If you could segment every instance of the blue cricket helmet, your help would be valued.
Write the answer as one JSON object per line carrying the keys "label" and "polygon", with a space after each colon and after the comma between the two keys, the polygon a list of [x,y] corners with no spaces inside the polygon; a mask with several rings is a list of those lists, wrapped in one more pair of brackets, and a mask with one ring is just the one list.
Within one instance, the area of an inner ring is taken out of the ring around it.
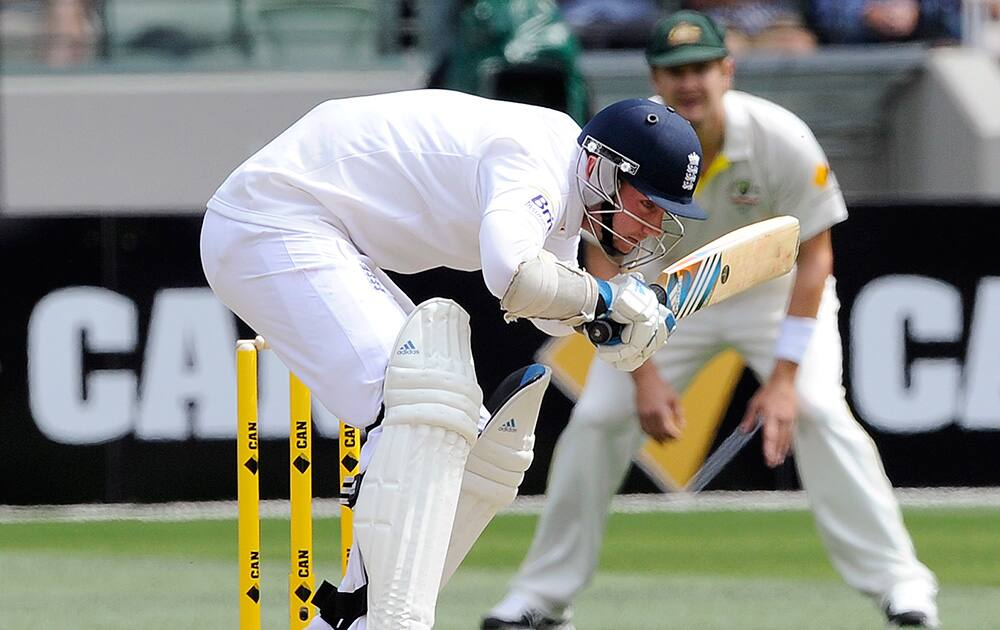
{"label": "blue cricket helmet", "polygon": [[668,212],[688,219],[706,219],[708,214],[692,199],[701,171],[702,151],[700,142],[691,124],[669,107],[651,100],[637,98],[617,102],[601,110],[583,128],[578,138],[578,144],[589,153],[609,160],[616,165],[620,176]]}

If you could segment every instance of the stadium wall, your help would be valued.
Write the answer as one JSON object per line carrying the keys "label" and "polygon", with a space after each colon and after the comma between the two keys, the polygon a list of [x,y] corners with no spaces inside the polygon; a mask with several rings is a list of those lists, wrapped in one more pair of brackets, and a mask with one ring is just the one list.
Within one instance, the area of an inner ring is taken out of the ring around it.
{"label": "stadium wall", "polygon": [[[6,76],[0,84],[0,160],[0,210],[9,215],[168,213],[197,213],[228,171],[313,106],[326,99],[421,87],[423,79],[421,68],[402,67],[364,72],[149,74]],[[737,87],[768,97],[790,108],[809,123],[825,149],[846,193],[853,197],[927,195],[1000,196],[1000,122],[1000,71],[994,61],[976,51],[904,47],[847,48],[803,58],[747,57],[738,64]],[[651,91],[641,52],[618,52],[587,53],[581,61],[591,87],[593,107]]]}
{"label": "stadium wall", "polygon": [[0,86],[2,98],[2,212],[19,215],[174,213],[199,213],[217,186],[233,168],[317,104],[325,100],[418,87],[419,74],[401,69],[363,72],[297,73],[231,73],[58,76],[6,76]]}
{"label": "stadium wall", "polygon": [[956,198],[984,195],[1000,198],[1000,106],[1000,62],[982,51],[959,48],[938,49],[928,57],[923,80],[907,85],[900,93],[893,108],[891,141],[889,145],[887,170],[892,179],[891,188],[896,193]]}

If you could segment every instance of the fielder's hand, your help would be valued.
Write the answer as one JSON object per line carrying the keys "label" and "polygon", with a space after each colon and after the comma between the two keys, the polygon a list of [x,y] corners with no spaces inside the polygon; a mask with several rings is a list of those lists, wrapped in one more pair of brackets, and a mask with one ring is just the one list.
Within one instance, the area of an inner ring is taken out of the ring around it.
{"label": "fielder's hand", "polygon": [[669,309],[658,302],[655,294],[642,280],[640,274],[622,274],[607,281],[612,290],[612,300],[607,313],[603,316],[623,325],[620,336],[597,346],[597,355],[618,369],[631,372],[641,365],[664,344],[676,325],[675,317]]}
{"label": "fielder's hand", "polygon": [[750,401],[740,426],[745,433],[751,431],[758,421],[763,423],[763,454],[767,466],[773,468],[782,464],[792,449],[796,425],[797,403],[794,379],[782,376],[780,359],[779,366],[767,383],[760,388]]}

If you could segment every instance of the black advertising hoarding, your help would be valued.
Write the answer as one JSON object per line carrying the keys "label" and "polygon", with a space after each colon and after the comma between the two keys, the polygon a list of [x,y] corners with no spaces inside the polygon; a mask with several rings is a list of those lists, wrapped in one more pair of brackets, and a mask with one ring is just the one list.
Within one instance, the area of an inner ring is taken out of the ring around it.
{"label": "black advertising hoarding", "polygon": [[840,323],[844,339],[846,383],[852,408],[866,423],[881,450],[888,475],[897,485],[1000,485],[1000,357],[1000,252],[996,237],[1000,223],[1000,206],[974,204],[957,206],[897,204],[890,206],[854,206],[850,219],[834,230],[835,266],[842,305]]}
{"label": "black advertising hoarding", "polygon": [[[3,324],[0,334],[0,429],[0,504],[222,499],[235,497],[234,339],[247,333],[206,288],[198,256],[199,217],[7,218],[0,220],[0,260],[5,271]],[[855,208],[850,221],[834,230],[845,352],[845,380],[851,404],[880,446],[890,478],[899,485],[1000,485],[1000,466],[993,455],[1000,446],[1000,331],[1000,263],[991,244],[997,207],[975,206],[957,208],[904,205]],[[488,294],[478,274],[440,270],[396,280],[417,301],[436,295],[455,298],[471,312],[477,372],[487,396],[508,372],[531,361],[544,336],[527,323],[503,324],[496,299]],[[287,494],[287,372],[266,353],[261,360],[262,495],[275,497]],[[542,492],[552,446],[567,418],[571,404],[553,388],[544,402],[534,463],[522,488],[528,494]],[[334,496],[336,489],[336,418],[314,408],[316,496]],[[786,475],[743,474],[744,487],[786,486],[795,479]],[[760,469],[755,443],[732,465]],[[646,490],[652,485],[634,472],[625,489]],[[732,410],[745,400],[747,387],[740,387]]]}
{"label": "black advertising hoarding", "polygon": [[[102,501],[151,501],[235,498],[235,339],[249,333],[215,298],[204,281],[199,258],[200,217],[157,217],[0,219],[0,263],[5,271],[3,327],[0,336],[0,430],[0,504],[68,503]],[[487,396],[510,371],[529,363],[544,336],[527,323],[503,324],[497,300],[487,293],[480,275],[440,270],[399,280],[416,302],[438,294],[461,301],[472,316],[477,373]],[[287,496],[288,452],[287,372],[268,351],[260,359],[261,496]],[[332,497],[337,493],[336,419],[315,404],[314,495]],[[559,426],[540,442],[539,451],[548,452],[569,411],[569,402],[554,396],[542,408]],[[544,476],[527,481],[526,491],[541,492]]]}

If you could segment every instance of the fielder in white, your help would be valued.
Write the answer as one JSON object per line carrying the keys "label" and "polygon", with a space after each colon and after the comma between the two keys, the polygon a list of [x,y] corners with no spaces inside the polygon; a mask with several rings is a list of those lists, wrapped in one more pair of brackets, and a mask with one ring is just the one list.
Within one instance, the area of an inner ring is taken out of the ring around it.
{"label": "fielder in white", "polygon": [[580,229],[590,230],[617,262],[661,258],[677,230],[677,216],[705,217],[693,199],[701,148],[692,126],[667,107],[642,99],[619,102],[601,111],[582,129],[563,113],[536,107],[492,101],[455,92],[415,91],[323,102],[236,169],[211,198],[203,226],[200,251],[206,276],[217,296],[269,343],[275,352],[333,414],[356,426],[371,429],[362,452],[362,478],[355,511],[355,546],[341,587],[322,586],[313,601],[321,608],[310,628],[424,629],[433,626],[437,595],[496,511],[512,501],[532,457],[535,419],[550,372],[537,364],[514,373],[484,409],[470,351],[468,314],[451,300],[434,299],[415,307],[382,270],[410,273],[441,266],[481,272],[508,319],[529,318],[549,334],[565,334],[594,318],[610,318],[625,325],[620,339],[597,350],[613,369],[634,370],[665,342],[675,320],[636,274],[598,280],[576,266]]}
{"label": "fielder in white", "polygon": [[[702,142],[707,168],[695,197],[711,216],[704,222],[688,223],[684,241],[663,261],[643,268],[650,282],[667,263],[730,231],[779,214],[799,218],[802,238],[797,271],[686,318],[669,343],[646,364],[630,374],[614,372],[598,361],[592,365],[584,390],[557,445],[548,480],[547,501],[531,547],[506,596],[484,619],[483,628],[570,628],[569,607],[596,571],[610,499],[619,487],[644,436],[663,441],[679,435],[684,422],[675,388],[683,389],[706,361],[728,346],[739,350],[763,385],[750,402],[741,427],[750,430],[759,415],[764,419],[764,459],[772,468],[784,460],[784,438],[794,436],[795,462],[819,531],[833,563],[848,584],[876,599],[892,626],[936,627],[936,578],[917,558],[873,442],[853,417],[843,397],[841,348],[829,228],[847,217],[844,201],[823,153],[808,127],[791,113],[766,100],[730,90],[735,65],[725,49],[723,30],[707,17],[694,12],[679,12],[660,23],[646,53],[658,96],[693,123]],[[598,276],[600,259],[589,257],[587,267]]]}

